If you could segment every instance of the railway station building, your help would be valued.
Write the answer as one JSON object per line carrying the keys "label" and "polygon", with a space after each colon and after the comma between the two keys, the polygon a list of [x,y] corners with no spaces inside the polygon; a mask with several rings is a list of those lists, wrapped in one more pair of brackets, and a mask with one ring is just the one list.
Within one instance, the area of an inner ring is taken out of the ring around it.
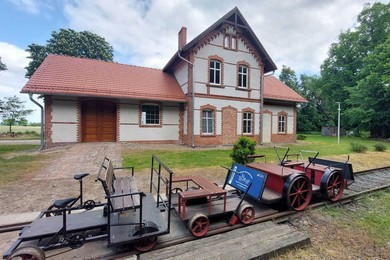
{"label": "railway station building", "polygon": [[238,8],[234,8],[193,40],[187,43],[187,30],[184,26],[178,34],[178,49],[162,70],[88,59],[57,55],[49,55],[40,66],[22,89],[21,93],[38,94],[44,96],[44,144],[46,148],[69,143],[88,142],[126,142],[182,144],[189,146],[206,146],[229,145],[242,136],[246,136],[260,143],[296,142],[297,103],[308,102],[290,88],[271,75],[277,68]]}

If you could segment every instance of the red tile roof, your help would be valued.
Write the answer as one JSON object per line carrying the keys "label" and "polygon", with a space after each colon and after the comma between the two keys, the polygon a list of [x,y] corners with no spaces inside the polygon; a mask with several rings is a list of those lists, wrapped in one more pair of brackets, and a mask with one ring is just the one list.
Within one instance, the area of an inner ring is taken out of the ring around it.
{"label": "red tile roof", "polygon": [[301,96],[285,84],[273,76],[266,76],[264,82],[264,99],[281,100],[297,102],[307,102],[307,100]]}
{"label": "red tile roof", "polygon": [[58,95],[88,96],[103,97],[142,99],[166,101],[186,102],[185,96],[174,76],[157,69],[146,68],[96,60],[57,55],[49,55],[40,66],[23,88],[21,93],[30,93]]}

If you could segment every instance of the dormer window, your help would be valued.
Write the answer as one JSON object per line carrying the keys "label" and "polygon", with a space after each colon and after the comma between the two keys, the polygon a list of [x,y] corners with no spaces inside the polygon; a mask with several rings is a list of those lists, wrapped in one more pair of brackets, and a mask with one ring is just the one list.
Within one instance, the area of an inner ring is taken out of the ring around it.
{"label": "dormer window", "polygon": [[224,38],[224,48],[226,49],[237,50],[237,37],[232,35],[225,35]]}

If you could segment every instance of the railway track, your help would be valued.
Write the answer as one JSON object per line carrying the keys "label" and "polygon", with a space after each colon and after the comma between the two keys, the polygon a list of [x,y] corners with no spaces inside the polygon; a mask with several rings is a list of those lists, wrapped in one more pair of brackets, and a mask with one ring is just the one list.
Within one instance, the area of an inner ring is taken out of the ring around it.
{"label": "railway track", "polygon": [[[350,202],[365,194],[388,188],[390,187],[390,166],[386,167],[380,168],[357,172],[355,174],[355,181],[344,191],[344,195],[341,200],[333,204],[345,204]],[[253,224],[259,223],[271,220],[277,223],[281,223],[286,221],[290,218],[297,215],[304,214],[304,212],[288,211],[281,211],[267,216],[254,219]],[[175,239],[162,241],[158,243],[155,249],[163,248],[190,241],[195,239],[191,236]],[[233,226],[226,225],[209,230],[207,235],[210,236],[221,233],[230,231],[245,226],[241,224],[237,224]],[[32,222],[24,222],[22,223],[17,223],[10,225],[0,225],[0,233],[2,233],[20,230]],[[333,203],[329,201],[321,201],[310,204],[308,208],[312,209],[322,207]],[[115,255],[115,258],[136,253],[137,252],[127,252],[119,255]]]}

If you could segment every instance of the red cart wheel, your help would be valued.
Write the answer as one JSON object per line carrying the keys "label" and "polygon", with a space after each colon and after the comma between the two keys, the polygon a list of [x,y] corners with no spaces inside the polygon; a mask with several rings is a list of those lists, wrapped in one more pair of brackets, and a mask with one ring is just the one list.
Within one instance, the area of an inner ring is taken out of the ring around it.
{"label": "red cart wheel", "polygon": [[15,259],[30,260],[44,260],[45,258],[45,254],[41,248],[34,246],[27,246],[25,247],[21,247],[13,251],[7,258],[7,260]]}
{"label": "red cart wheel", "polygon": [[132,235],[135,236],[139,236],[143,235],[146,236],[138,240],[133,244],[135,249],[141,252],[146,252],[154,248],[157,243],[157,235],[148,235],[146,234],[151,233],[159,231],[158,227],[154,222],[150,221],[146,221],[140,230],[138,224],[136,227],[136,232]]}
{"label": "red cart wheel", "polygon": [[310,202],[312,195],[312,186],[309,179],[304,175],[298,173],[294,173],[285,181],[283,189],[283,197],[285,202],[287,206],[297,211],[303,210],[307,207]]}
{"label": "red cart wheel", "polygon": [[139,251],[142,252],[146,252],[154,248],[157,243],[157,236],[151,236],[142,239],[134,243],[134,248]]}
{"label": "red cart wheel", "polygon": [[196,237],[201,237],[203,236],[208,232],[210,224],[209,220],[207,216],[201,213],[197,213],[193,216],[192,216],[188,223],[188,227],[192,235]]}
{"label": "red cart wheel", "polygon": [[255,215],[255,211],[252,205],[246,204],[244,204],[240,206],[238,210],[238,216],[241,222],[246,225],[251,224],[254,219]]}
{"label": "red cart wheel", "polygon": [[321,193],[325,195],[329,200],[334,201],[338,201],[343,195],[344,190],[345,186],[345,181],[343,176],[341,172],[336,170],[335,171],[327,170],[321,179],[320,187],[321,189]]}

